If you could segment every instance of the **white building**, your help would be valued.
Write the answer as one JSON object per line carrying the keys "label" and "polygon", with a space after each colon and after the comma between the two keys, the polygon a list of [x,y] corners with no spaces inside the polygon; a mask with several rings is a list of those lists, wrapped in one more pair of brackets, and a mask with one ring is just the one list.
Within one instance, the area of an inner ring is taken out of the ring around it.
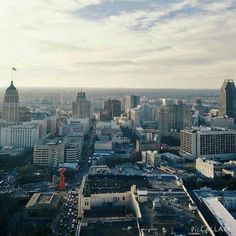
{"label": "white building", "polygon": [[207,160],[203,158],[197,158],[196,161],[196,170],[204,176],[210,178],[214,179],[214,178],[222,176],[222,172],[224,165],[221,163],[216,161],[208,160]]}
{"label": "white building", "polygon": [[153,167],[155,167],[160,166],[161,162],[161,155],[159,155],[157,151],[142,151],[142,161],[147,164]]}
{"label": "white building", "polygon": [[194,158],[199,157],[203,157],[210,158],[216,160],[228,160],[236,158],[236,130],[215,129],[205,128],[197,128],[187,129],[188,128],[181,130],[180,135],[180,150],[182,155],[187,156]]}
{"label": "white building", "polygon": [[2,127],[0,130],[1,135],[0,136],[0,142],[2,147],[14,147],[31,148],[36,144],[39,142],[39,126],[35,124],[29,124],[27,125],[18,125],[14,126]]}

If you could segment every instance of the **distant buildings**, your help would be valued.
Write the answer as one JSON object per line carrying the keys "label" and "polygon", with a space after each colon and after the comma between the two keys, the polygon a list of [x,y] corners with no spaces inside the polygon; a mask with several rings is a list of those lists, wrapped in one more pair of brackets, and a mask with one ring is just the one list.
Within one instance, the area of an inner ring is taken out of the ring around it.
{"label": "distant buildings", "polygon": [[211,120],[211,124],[210,124],[212,128],[215,127],[219,127],[227,129],[230,129],[234,127],[234,118],[230,118],[226,116],[221,116],[217,117],[213,117]]}
{"label": "distant buildings", "polygon": [[79,135],[84,135],[88,133],[90,126],[90,121],[88,117],[86,118],[70,118],[68,121],[68,123],[62,123],[58,128],[59,132],[59,136],[65,136],[72,135],[74,136]]}
{"label": "distant buildings", "polygon": [[140,103],[140,96],[130,95],[132,96],[125,96],[124,102],[125,104],[125,110],[129,110],[133,108],[136,108]]}
{"label": "distant buildings", "polygon": [[86,95],[85,92],[79,92],[78,91],[76,100],[72,105],[72,111],[73,117],[82,118],[91,117],[91,102],[86,99]]}
{"label": "distant buildings", "polygon": [[17,123],[19,120],[19,98],[18,91],[14,85],[12,80],[11,82],[11,85],[6,89],[3,106],[3,120],[4,120],[8,123]]}
{"label": "distant buildings", "polygon": [[32,120],[29,122],[24,122],[27,124],[35,124],[39,125],[39,137],[42,138],[49,134],[53,134],[56,133],[56,124],[57,122],[56,115],[44,112],[34,112],[36,113],[32,113]]}
{"label": "distant buildings", "polygon": [[115,100],[108,99],[110,100],[104,101],[104,110],[103,108],[100,112],[100,120],[103,121],[109,121],[113,119],[115,117],[119,117],[121,114],[121,101],[117,100],[113,99]]}
{"label": "distant buildings", "polygon": [[133,127],[135,128],[140,126],[140,110],[136,108],[135,109],[131,109],[130,112],[130,119],[133,123]]}
{"label": "distant buildings", "polygon": [[213,129],[207,128],[195,128],[187,129],[188,128],[181,130],[180,137],[180,150],[183,155],[190,156],[194,158],[198,157],[202,157],[213,158],[216,160],[225,159],[235,158],[236,154],[236,130]]}
{"label": "distant buildings", "polygon": [[164,105],[161,107],[159,119],[159,127],[160,135],[161,137],[170,135],[174,132],[178,132],[182,129],[186,127],[191,127],[192,125],[192,116],[193,114],[191,109],[186,105],[182,103],[183,102],[179,100],[177,104],[170,104]]}
{"label": "distant buildings", "polygon": [[26,107],[19,107],[19,122],[26,122],[31,121],[32,117],[32,112],[31,114],[30,108]]}
{"label": "distant buildings", "polygon": [[227,115],[228,117],[233,118],[236,120],[236,90],[235,85],[233,80],[225,80],[221,88],[220,93],[220,112],[219,112],[221,116]]}

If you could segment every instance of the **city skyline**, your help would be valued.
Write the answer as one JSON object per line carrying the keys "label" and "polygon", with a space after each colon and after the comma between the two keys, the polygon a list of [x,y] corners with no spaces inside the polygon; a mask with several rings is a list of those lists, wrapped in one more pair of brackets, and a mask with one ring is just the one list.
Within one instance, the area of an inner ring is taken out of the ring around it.
{"label": "city skyline", "polygon": [[13,78],[17,87],[69,87],[126,88],[202,88],[209,88],[218,89],[224,79],[234,79],[236,72],[235,40],[236,2],[232,0],[213,1],[191,0],[178,1],[130,0],[119,1],[115,0],[86,0],[69,1],[65,4],[63,0],[53,1],[26,1],[21,0],[13,2],[1,0],[0,20],[6,24],[1,24],[1,39],[0,50],[3,56],[0,62],[0,69],[1,87],[7,87],[11,80],[11,69],[13,65],[17,70]]}

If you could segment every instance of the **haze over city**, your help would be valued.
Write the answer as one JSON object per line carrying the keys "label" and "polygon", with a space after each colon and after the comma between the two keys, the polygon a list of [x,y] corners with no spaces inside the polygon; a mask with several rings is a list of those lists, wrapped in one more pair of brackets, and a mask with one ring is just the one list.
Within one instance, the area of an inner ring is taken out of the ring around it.
{"label": "haze over city", "polygon": [[0,28],[0,51],[2,56],[0,62],[0,69],[1,87],[7,87],[11,79],[11,66],[17,67],[17,71],[14,75],[15,84],[19,87],[68,87],[127,88],[207,88],[219,89],[223,79],[232,79],[236,73],[236,1],[232,0],[215,1],[211,0],[126,0],[78,0],[34,1],[26,0],[8,1],[0,0],[0,19],[1,23]]}

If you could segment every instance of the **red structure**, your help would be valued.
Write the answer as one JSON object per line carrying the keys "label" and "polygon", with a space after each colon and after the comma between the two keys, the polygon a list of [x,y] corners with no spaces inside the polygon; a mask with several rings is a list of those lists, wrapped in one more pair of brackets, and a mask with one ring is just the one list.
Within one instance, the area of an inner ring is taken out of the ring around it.
{"label": "red structure", "polygon": [[64,174],[65,170],[66,169],[62,168],[60,170],[59,168],[60,175],[60,179],[58,189],[61,190],[65,189],[65,181]]}

